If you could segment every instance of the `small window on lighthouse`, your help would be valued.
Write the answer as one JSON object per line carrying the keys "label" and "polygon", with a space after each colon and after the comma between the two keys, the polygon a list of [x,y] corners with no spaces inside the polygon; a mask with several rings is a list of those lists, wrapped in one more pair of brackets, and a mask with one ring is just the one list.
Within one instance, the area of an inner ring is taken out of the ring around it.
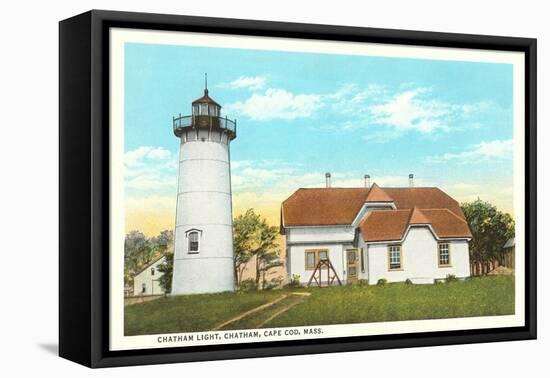
{"label": "small window on lighthouse", "polygon": [[191,253],[198,253],[199,251],[199,232],[197,231],[193,231],[188,234],[188,241],[189,243],[188,248],[188,252]]}

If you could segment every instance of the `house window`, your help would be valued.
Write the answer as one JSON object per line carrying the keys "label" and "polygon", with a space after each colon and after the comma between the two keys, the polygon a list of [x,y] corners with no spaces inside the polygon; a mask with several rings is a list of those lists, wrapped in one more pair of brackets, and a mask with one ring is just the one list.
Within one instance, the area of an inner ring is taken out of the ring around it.
{"label": "house window", "polygon": [[188,253],[198,253],[199,251],[199,232],[197,231],[192,231],[188,233]]}
{"label": "house window", "polygon": [[155,267],[151,268],[151,275],[153,276],[155,273],[155,268],[153,268]]}
{"label": "house window", "polygon": [[313,270],[315,267],[316,254],[315,251],[306,251],[306,270]]}
{"label": "house window", "polygon": [[306,270],[314,270],[320,260],[328,260],[328,250],[324,249],[320,250],[306,250],[305,253],[305,264]]}
{"label": "house window", "polygon": [[397,270],[402,269],[402,264],[401,245],[392,245],[388,247],[388,251],[389,269],[392,270]]}
{"label": "house window", "polygon": [[438,262],[439,266],[449,266],[450,264],[450,244],[448,243],[439,243],[438,246]]}
{"label": "house window", "polygon": [[146,283],[142,283],[142,293],[145,293],[146,291]]}

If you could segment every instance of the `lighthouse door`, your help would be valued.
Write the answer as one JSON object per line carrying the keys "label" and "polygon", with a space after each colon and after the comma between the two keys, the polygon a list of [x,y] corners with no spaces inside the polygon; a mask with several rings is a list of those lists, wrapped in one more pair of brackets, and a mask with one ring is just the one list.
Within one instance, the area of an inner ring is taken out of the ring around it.
{"label": "lighthouse door", "polygon": [[346,249],[347,261],[347,283],[353,283],[357,281],[358,277],[358,271],[357,273],[358,265],[358,256],[357,249],[348,249],[347,251]]}

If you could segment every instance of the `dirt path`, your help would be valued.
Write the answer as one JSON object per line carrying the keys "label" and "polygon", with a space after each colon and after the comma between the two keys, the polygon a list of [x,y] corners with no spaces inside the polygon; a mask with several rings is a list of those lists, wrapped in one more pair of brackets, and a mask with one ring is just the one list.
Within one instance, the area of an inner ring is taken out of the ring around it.
{"label": "dirt path", "polygon": [[211,330],[225,330],[248,329],[254,329],[261,328],[266,325],[272,320],[296,305],[301,303],[306,300],[310,293],[289,293],[282,296],[273,301],[248,311],[219,325]]}

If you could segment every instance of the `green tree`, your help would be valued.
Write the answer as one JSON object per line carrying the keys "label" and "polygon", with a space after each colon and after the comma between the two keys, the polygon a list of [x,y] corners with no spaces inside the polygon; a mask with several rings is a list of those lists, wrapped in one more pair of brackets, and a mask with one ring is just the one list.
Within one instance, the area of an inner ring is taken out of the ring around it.
{"label": "green tree", "polygon": [[173,272],[173,267],[174,255],[172,251],[166,252],[165,257],[166,255],[166,260],[162,264],[158,266],[158,270],[163,273],[159,280],[159,284],[167,294],[171,292]]}
{"label": "green tree", "polygon": [[268,225],[267,221],[255,213],[253,209],[248,209],[245,213],[240,215],[234,219],[233,225],[234,229],[233,235],[234,249],[234,271],[236,283],[240,284],[244,270],[251,260],[255,259],[255,281],[257,286],[264,287],[268,271],[283,264],[279,257],[279,251],[276,239],[278,232],[278,228]]}
{"label": "green tree", "polygon": [[124,253],[125,271],[124,269],[125,277],[125,285],[132,285],[134,275],[138,273],[142,266],[143,262],[151,258],[153,250],[152,250],[149,239],[141,232],[135,230],[128,233],[125,238],[125,249]]}
{"label": "green tree", "polygon": [[124,257],[125,261],[124,272],[124,277],[125,285],[133,286],[133,277],[158,256],[170,253],[173,249],[173,231],[163,231],[158,235],[151,238],[146,237],[142,232],[134,230],[128,233],[125,238],[125,250]]}
{"label": "green tree", "polygon": [[173,249],[173,244],[174,240],[173,238],[174,234],[172,230],[164,230],[158,235],[150,239],[154,249],[157,253],[156,254],[160,253],[163,254],[169,250]]}
{"label": "green tree", "polygon": [[515,231],[515,226],[514,221],[510,214],[499,211],[496,207],[488,202],[479,199],[472,202],[464,202],[461,206],[473,235],[472,241],[470,243],[470,258],[471,262],[485,263],[496,260],[502,262],[504,255],[503,246],[509,238],[514,237]]}
{"label": "green tree", "polygon": [[247,265],[253,256],[255,238],[254,235],[261,221],[260,216],[254,213],[253,209],[248,209],[245,213],[238,216],[233,220],[233,237],[234,259],[234,271],[235,281],[238,286],[241,282],[242,275]]}
{"label": "green tree", "polygon": [[278,228],[273,226],[269,226],[264,218],[259,226],[258,235],[258,247],[255,252],[256,260],[256,283],[260,288],[260,280],[262,289],[266,289],[266,277],[271,269],[284,265],[280,257],[278,245],[276,241],[276,238],[278,234]]}

